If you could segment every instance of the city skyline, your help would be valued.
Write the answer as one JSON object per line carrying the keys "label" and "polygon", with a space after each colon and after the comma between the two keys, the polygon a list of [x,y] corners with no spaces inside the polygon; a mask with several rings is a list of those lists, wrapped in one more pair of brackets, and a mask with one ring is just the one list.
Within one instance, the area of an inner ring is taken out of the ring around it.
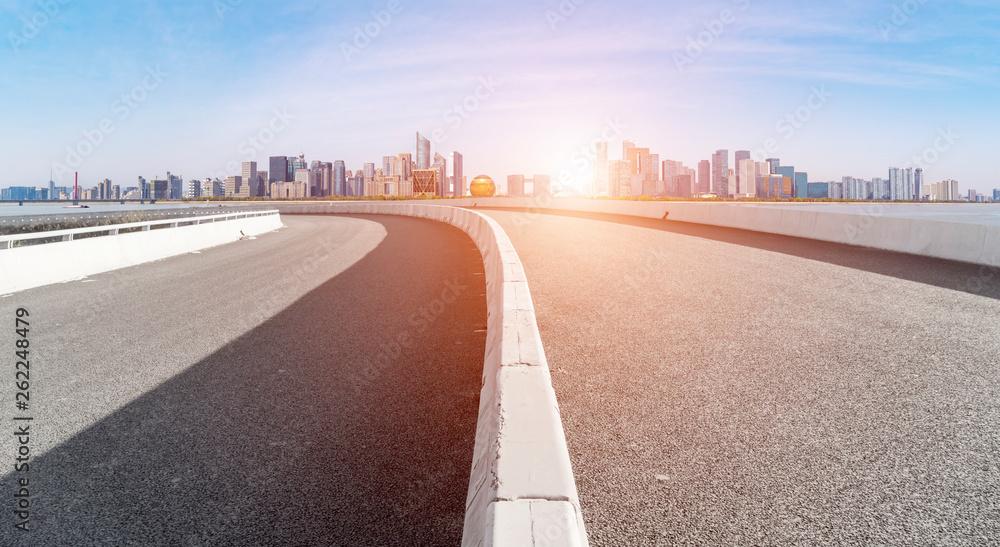
{"label": "city skyline", "polygon": [[[510,173],[549,173],[555,186],[564,172],[578,190],[592,183],[592,169],[580,153],[602,137],[616,149],[623,138],[642,143],[660,156],[696,166],[716,149],[749,150],[757,156],[787,158],[817,181],[885,176],[885,166],[923,167],[928,182],[955,179],[964,187],[988,194],[998,183],[985,159],[998,142],[992,130],[1000,116],[993,100],[998,83],[996,26],[1000,11],[980,2],[878,2],[840,6],[737,0],[694,5],[634,1],[610,5],[572,1],[539,6],[524,2],[479,6],[450,3],[382,2],[360,6],[309,2],[253,4],[222,0],[202,3],[53,3],[49,15],[40,3],[3,4],[6,41],[4,87],[14,108],[2,115],[6,126],[16,129],[3,135],[0,187],[45,184],[52,169],[57,185],[70,184],[73,170],[90,182],[108,178],[125,187],[138,176],[172,171],[196,178],[238,176],[243,160],[264,165],[276,151],[304,152],[308,158],[338,158],[357,168],[391,153],[411,151],[414,128],[428,138],[435,151],[461,150],[468,169],[503,182]],[[287,18],[289,25],[271,25],[274,18]]]}

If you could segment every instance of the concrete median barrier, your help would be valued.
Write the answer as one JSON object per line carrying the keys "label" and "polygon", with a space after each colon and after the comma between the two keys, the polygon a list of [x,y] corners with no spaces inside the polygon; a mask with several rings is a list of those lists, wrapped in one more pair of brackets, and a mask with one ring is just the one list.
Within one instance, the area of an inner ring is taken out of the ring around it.
{"label": "concrete median barrier", "polygon": [[865,203],[851,204],[767,203],[652,201],[599,200],[582,198],[498,197],[494,198],[463,198],[446,201],[450,206],[519,209],[538,212],[555,211],[602,213],[661,219],[741,229],[874,248],[996,267],[1000,266],[1000,211],[983,205]]}
{"label": "concrete median barrier", "polygon": [[463,546],[586,546],[587,538],[557,402],[536,321],[530,293],[520,260],[505,232],[495,221],[484,215],[467,209],[421,203],[349,202],[342,203],[280,204],[275,207],[283,214],[385,214],[411,216],[448,223],[468,233],[482,254],[485,268],[488,313],[487,340],[474,453],[467,500],[463,539]]}

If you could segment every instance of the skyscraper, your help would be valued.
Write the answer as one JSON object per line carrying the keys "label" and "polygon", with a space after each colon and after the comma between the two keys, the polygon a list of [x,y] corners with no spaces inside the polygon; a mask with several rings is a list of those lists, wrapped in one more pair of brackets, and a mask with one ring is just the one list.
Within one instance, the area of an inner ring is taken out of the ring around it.
{"label": "skyscraper", "polygon": [[748,181],[743,178],[743,172],[740,168],[742,160],[746,160],[751,159],[751,155],[750,151],[744,150],[739,150],[735,152],[734,161],[734,166],[736,169],[736,176],[737,194],[749,194],[747,187],[755,185],[755,181]]}
{"label": "skyscraper", "polygon": [[727,197],[729,194],[729,168],[728,164],[729,152],[725,149],[720,149],[715,152],[712,157],[712,190],[717,195],[721,197]]}
{"label": "skyscraper", "polygon": [[241,178],[246,189],[240,193],[244,194],[248,197],[257,197],[260,195],[257,180],[257,163],[253,161],[248,162],[243,162],[242,167]]}
{"label": "skyscraper", "polygon": [[698,184],[697,193],[705,194],[711,192],[711,173],[712,169],[710,160],[700,160],[698,168]]}
{"label": "skyscraper", "polygon": [[451,180],[453,188],[453,195],[456,197],[464,197],[466,193],[464,178],[464,158],[462,154],[454,150],[450,156],[451,161],[450,166]]}
{"label": "skyscraper", "polygon": [[436,185],[435,195],[442,197],[447,196],[447,161],[440,153],[435,153],[434,160],[434,164],[431,166],[437,173],[435,181]]}
{"label": "skyscraper", "polygon": [[363,175],[365,181],[373,181],[375,178],[375,163],[363,163]]}
{"label": "skyscraper", "polygon": [[765,160],[769,166],[770,170],[769,174],[773,174],[777,173],[777,169],[780,165],[780,160],[777,158],[769,158]]}
{"label": "skyscraper", "polygon": [[416,138],[416,169],[427,169],[431,167],[430,160],[431,146],[429,140],[425,138],[417,131]]}
{"label": "skyscraper", "polygon": [[642,195],[651,196],[657,196],[662,194],[662,188],[658,188],[658,183],[660,180],[660,170],[659,154],[645,154],[638,155],[639,172],[638,174],[642,175]]}
{"label": "skyscraper", "polygon": [[397,176],[400,174],[395,171],[397,170],[396,166],[399,160],[394,156],[383,156],[382,162],[383,164],[382,166],[383,176],[388,177]]}
{"label": "skyscraper", "polygon": [[[623,140],[623,148],[622,159],[626,161],[629,157],[629,150],[636,147],[635,141]],[[610,175],[610,170],[609,173]]]}
{"label": "skyscraper", "polygon": [[[757,193],[756,178],[756,163],[750,158],[743,158],[738,160],[737,167],[738,194],[747,197],[756,197]],[[738,157],[741,152],[737,152]]]}
{"label": "skyscraper", "polygon": [[346,171],[345,162],[342,160],[336,160],[333,165],[333,194],[339,196],[347,196],[346,179]]}
{"label": "skyscraper", "polygon": [[289,170],[287,157],[283,156],[275,156],[269,158],[269,183],[278,182],[285,182],[289,180],[288,173]]}
{"label": "skyscraper", "polygon": [[412,181],[413,177],[412,170],[413,172],[413,162],[412,155],[408,153],[402,153],[398,155],[399,160],[400,176],[402,181]]}
{"label": "skyscraper", "polygon": [[168,192],[166,199],[181,199],[183,192],[183,181],[182,177],[167,172]]}
{"label": "skyscraper", "polygon": [[805,172],[793,172],[794,182],[794,197],[801,198],[808,197],[808,174]]}
{"label": "skyscraper", "polygon": [[162,200],[169,199],[169,180],[152,180],[150,182],[151,194],[150,199],[157,200]]}
{"label": "skyscraper", "polygon": [[913,182],[914,194],[912,199],[916,201],[921,201],[923,197],[923,188],[925,183],[923,169],[921,168],[915,168],[913,175]]}
{"label": "skyscraper", "polygon": [[620,197],[627,197],[631,195],[631,164],[626,160],[614,160],[609,162],[609,197],[615,198]]}
{"label": "skyscraper", "polygon": [[650,152],[649,148],[638,148],[633,146],[627,150],[627,155],[624,159],[630,162],[632,174],[640,174],[639,156],[644,155],[648,155]]}

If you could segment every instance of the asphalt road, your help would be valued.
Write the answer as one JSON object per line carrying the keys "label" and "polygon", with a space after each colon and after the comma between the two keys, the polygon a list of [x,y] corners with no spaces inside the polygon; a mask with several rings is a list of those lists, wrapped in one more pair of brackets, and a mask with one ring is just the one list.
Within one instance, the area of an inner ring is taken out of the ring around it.
{"label": "asphalt road", "polygon": [[975,266],[786,237],[667,221],[605,216],[561,216],[483,210],[503,225],[523,261],[561,410],[591,545],[997,545],[1000,535],[1000,273]]}
{"label": "asphalt road", "polygon": [[[14,411],[14,358],[5,350],[0,416],[13,431],[12,416],[31,416],[29,474],[12,471],[19,438],[8,433],[0,437],[5,476],[0,481],[0,545],[456,545],[460,540],[471,463],[485,340],[486,309],[481,256],[466,234],[442,223],[398,217],[283,216],[286,228],[253,239],[63,284],[34,289],[0,299],[0,311],[10,327],[0,333],[0,347],[14,347],[13,314],[18,306],[30,310],[31,409]],[[16,531],[14,509],[17,479],[30,477],[30,532]]]}

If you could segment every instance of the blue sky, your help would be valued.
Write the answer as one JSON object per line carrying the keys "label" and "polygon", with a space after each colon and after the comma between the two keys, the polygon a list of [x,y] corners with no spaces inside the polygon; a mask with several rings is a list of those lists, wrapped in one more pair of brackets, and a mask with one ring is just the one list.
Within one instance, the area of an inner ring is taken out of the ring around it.
{"label": "blue sky", "polygon": [[0,0],[0,130],[0,186],[45,184],[53,167],[59,183],[71,183],[74,169],[87,187],[106,177],[123,186],[170,171],[190,179],[238,173],[238,162],[253,158],[266,170],[267,156],[305,154],[308,160],[345,160],[349,170],[400,152],[414,152],[416,130],[435,139],[434,152],[462,151],[470,178],[483,172],[502,182],[511,173],[563,175],[570,185],[586,186],[592,178],[585,152],[593,139],[611,135],[611,159],[620,157],[621,137],[692,167],[719,148],[752,150],[809,172],[811,181],[887,175],[888,166],[924,166],[928,181],[956,178],[962,190],[1000,188],[1000,178],[989,161],[1000,146],[1000,6],[988,0],[936,0],[817,2],[734,0],[707,2],[561,0],[486,2],[390,0],[352,2],[219,0],[138,1]]}

